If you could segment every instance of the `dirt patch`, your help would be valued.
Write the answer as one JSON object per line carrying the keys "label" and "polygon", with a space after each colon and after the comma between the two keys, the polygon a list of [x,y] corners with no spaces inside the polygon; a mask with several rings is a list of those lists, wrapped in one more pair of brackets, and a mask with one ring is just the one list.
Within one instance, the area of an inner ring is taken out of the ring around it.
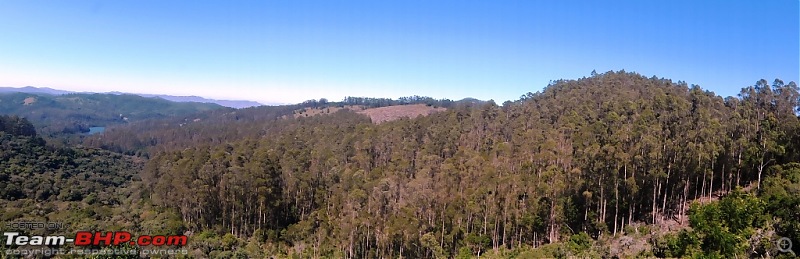
{"label": "dirt patch", "polygon": [[36,98],[34,97],[28,97],[23,100],[23,105],[30,105],[36,102]]}
{"label": "dirt patch", "polygon": [[[293,118],[306,117],[310,117],[320,115],[332,114],[340,110],[347,109],[358,112],[365,109],[361,106],[355,106],[347,105],[349,106],[339,107],[333,106],[335,107],[312,108],[308,108],[297,110],[293,112]],[[283,116],[283,118],[288,118],[288,116]]]}
{"label": "dirt patch", "polygon": [[447,108],[429,106],[422,104],[415,104],[411,105],[399,105],[368,109],[357,112],[366,115],[370,117],[373,123],[379,124],[383,122],[395,120],[402,118],[415,118],[419,116],[426,116],[436,112],[445,111]]}
{"label": "dirt patch", "polygon": [[[422,104],[413,104],[411,105],[399,105],[375,108],[370,108],[366,109],[362,106],[354,105],[350,105],[342,107],[307,108],[294,111],[292,116],[295,118],[304,117],[310,117],[320,115],[332,114],[341,110],[346,109],[369,116],[373,123],[377,124],[388,121],[396,120],[402,118],[415,118],[419,116],[426,116],[436,112],[445,111],[447,108],[429,106]],[[287,118],[290,116],[283,116],[283,118]]]}

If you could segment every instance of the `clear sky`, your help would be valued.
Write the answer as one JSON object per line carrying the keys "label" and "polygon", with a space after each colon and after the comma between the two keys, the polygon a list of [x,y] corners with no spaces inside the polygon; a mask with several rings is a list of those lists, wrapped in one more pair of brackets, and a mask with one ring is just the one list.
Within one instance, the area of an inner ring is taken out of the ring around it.
{"label": "clear sky", "polygon": [[621,69],[698,84],[723,96],[735,95],[742,87],[754,84],[758,79],[796,81],[800,72],[800,8],[798,0],[720,1],[468,1],[423,0],[417,1],[300,1],[296,0],[252,1],[171,1],[153,0],[65,1],[9,0],[0,2],[0,86],[36,86],[79,91],[153,93],[253,100],[265,103],[292,103],[321,97],[339,101],[345,96],[396,97],[416,95],[455,99],[471,97],[498,101],[517,100],[523,93],[540,91],[550,80],[580,78],[595,70],[602,72]]}

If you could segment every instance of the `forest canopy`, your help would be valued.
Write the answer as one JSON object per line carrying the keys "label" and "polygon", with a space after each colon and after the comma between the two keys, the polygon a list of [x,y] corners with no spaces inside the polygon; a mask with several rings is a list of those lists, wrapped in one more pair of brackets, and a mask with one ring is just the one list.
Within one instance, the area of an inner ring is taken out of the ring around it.
{"label": "forest canopy", "polygon": [[[84,138],[83,144],[147,160],[135,178],[126,178],[139,192],[121,206],[135,207],[137,211],[157,211],[169,232],[191,233],[190,247],[196,257],[263,257],[267,255],[343,258],[409,257],[413,258],[516,257],[686,256],[725,257],[779,255],[772,243],[778,236],[799,240],[800,129],[798,85],[794,82],[760,80],[742,89],[738,96],[723,98],[696,85],[621,71],[598,74],[576,80],[556,80],[539,92],[525,94],[518,100],[503,103],[441,100],[419,97],[397,100],[350,98],[342,102],[378,106],[419,102],[448,107],[445,111],[375,124],[367,117],[346,109],[320,116],[285,117],[301,107],[342,104],[322,100],[299,105],[211,111],[120,126],[101,135]],[[137,224],[146,225],[153,218],[141,218]],[[31,132],[19,126],[14,132]]]}
{"label": "forest canopy", "polygon": [[[159,153],[150,160],[142,176],[156,204],[178,208],[188,228],[197,231],[212,230],[246,239],[252,237],[268,243],[298,248],[309,255],[357,257],[391,256],[432,257],[485,254],[489,251],[511,251],[567,241],[582,233],[594,241],[631,233],[625,226],[660,226],[671,220],[682,226],[700,221],[687,217],[692,200],[715,200],[742,187],[760,194],[766,178],[775,182],[777,168],[799,160],[798,86],[793,82],[759,80],[755,85],[742,89],[740,96],[723,98],[694,85],[619,71],[575,80],[557,80],[540,92],[526,94],[519,100],[498,105],[492,102],[457,105],[445,112],[375,125],[346,110],[328,116],[273,122],[257,134],[239,133],[213,143],[201,141],[192,147]],[[735,250],[724,250],[722,255],[748,255],[749,251],[737,245]],[[779,230],[777,235],[792,235],[792,230]],[[787,213],[777,218],[792,220]]]}

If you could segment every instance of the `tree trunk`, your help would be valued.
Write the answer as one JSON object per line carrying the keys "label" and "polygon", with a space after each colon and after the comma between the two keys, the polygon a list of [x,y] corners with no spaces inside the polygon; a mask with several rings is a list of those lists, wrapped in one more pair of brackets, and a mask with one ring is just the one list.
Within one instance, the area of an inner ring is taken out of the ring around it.
{"label": "tree trunk", "polygon": [[682,196],[683,199],[681,203],[681,207],[682,207],[681,211],[680,224],[683,225],[685,212],[686,208],[685,209],[687,199],[690,181],[687,176],[684,188],[683,197]]}
{"label": "tree trunk", "polygon": [[613,236],[616,236],[617,229],[617,225],[619,208],[619,193],[618,180],[619,179],[615,178],[615,207],[614,222],[613,226],[614,226],[613,232]]}
{"label": "tree trunk", "polygon": [[742,160],[742,152],[740,149],[738,156],[737,168],[736,179],[736,186],[740,186],[740,176]]}
{"label": "tree trunk", "polygon": [[713,160],[712,159],[711,170],[711,176],[709,184],[710,185],[709,192],[709,196],[708,194],[709,200],[712,198],[713,193],[714,171],[714,166],[715,164]]}
{"label": "tree trunk", "polygon": [[550,215],[549,220],[549,228],[550,230],[548,235],[549,237],[549,243],[554,243],[558,242],[558,229],[559,229],[556,224],[556,211],[555,196],[551,201]]}
{"label": "tree trunk", "polygon": [[653,187],[652,211],[651,212],[652,220],[652,224],[655,224],[656,220],[657,208],[656,206],[657,202],[657,190],[660,190],[660,182],[657,178],[654,186]]}
{"label": "tree trunk", "polygon": [[[666,204],[668,196],[669,190],[669,181],[671,173],[671,168],[672,162],[668,162],[667,178],[665,179],[664,188],[664,196],[663,196],[661,212],[662,212],[662,220],[666,219],[667,213],[666,208]],[[673,160],[674,162],[674,157]]]}

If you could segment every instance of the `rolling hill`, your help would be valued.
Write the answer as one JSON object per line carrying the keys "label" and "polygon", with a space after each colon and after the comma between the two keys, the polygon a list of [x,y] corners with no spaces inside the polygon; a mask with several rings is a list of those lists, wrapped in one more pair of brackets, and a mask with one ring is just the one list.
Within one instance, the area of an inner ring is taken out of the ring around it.
{"label": "rolling hill", "polygon": [[[197,96],[178,96],[158,94],[142,94],[118,92],[109,92],[100,94],[129,95],[136,95],[144,97],[157,97],[166,100],[176,102],[187,102],[212,103],[231,108],[245,108],[265,105],[259,102],[244,100],[224,100],[210,99]],[[5,93],[31,93],[36,94],[59,95],[80,93],[81,94],[94,94],[91,92],[77,92],[64,90],[54,89],[46,87],[37,87],[28,86],[24,87],[0,87],[0,94]]]}
{"label": "rolling hill", "polygon": [[173,102],[157,98],[148,98],[135,95],[100,94],[78,94],[74,93],[59,95],[24,93],[0,93],[0,114],[15,115],[24,117],[31,121],[40,131],[45,136],[88,132],[90,127],[103,127],[111,125],[117,125],[142,120],[163,118],[225,108],[219,105],[206,103],[183,103]]}

